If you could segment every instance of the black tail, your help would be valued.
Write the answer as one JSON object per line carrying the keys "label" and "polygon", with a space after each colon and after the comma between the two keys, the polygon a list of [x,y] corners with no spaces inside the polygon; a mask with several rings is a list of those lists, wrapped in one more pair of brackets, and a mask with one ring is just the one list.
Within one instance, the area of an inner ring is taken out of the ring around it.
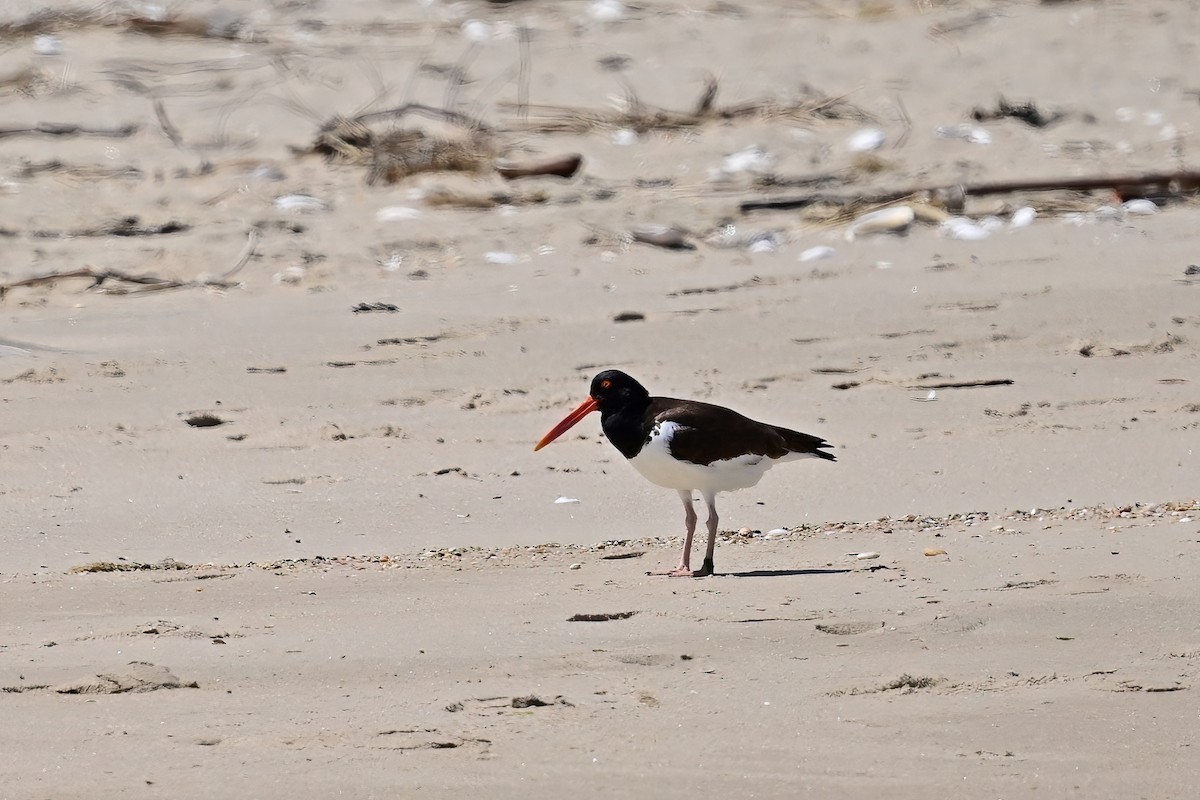
{"label": "black tail", "polygon": [[790,452],[801,453],[814,456],[825,460],[836,461],[836,456],[826,450],[834,446],[822,438],[784,428],[773,426],[784,438],[787,447]]}

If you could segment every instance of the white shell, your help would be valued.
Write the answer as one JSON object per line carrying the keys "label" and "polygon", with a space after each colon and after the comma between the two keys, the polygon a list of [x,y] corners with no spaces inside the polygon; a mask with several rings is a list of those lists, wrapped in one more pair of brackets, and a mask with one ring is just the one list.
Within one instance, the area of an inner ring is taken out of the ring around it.
{"label": "white shell", "polygon": [[421,213],[418,209],[402,206],[391,206],[380,209],[376,214],[376,219],[380,222],[391,222],[409,220],[419,217]]}
{"label": "white shell", "polygon": [[614,145],[623,146],[629,146],[638,143],[638,136],[636,132],[630,129],[620,129],[614,132],[612,139]]}
{"label": "white shell", "polygon": [[941,232],[949,238],[970,241],[976,241],[984,239],[991,235],[991,231],[966,217],[952,217],[940,225]]}
{"label": "white shell", "polygon": [[779,247],[779,237],[773,232],[765,232],[753,236],[748,246],[748,251],[752,253],[772,253],[777,251]]}
{"label": "white shell", "polygon": [[868,551],[855,554],[853,554],[857,560],[865,560],[876,559],[880,557],[880,553],[872,551]]}
{"label": "white shell", "polygon": [[274,205],[279,211],[304,213],[325,211],[328,207],[324,202],[312,196],[300,194],[278,196],[274,201]]}
{"label": "white shell", "polygon": [[580,499],[563,496],[559,496],[554,502],[556,504],[576,504],[580,503]]}
{"label": "white shell", "polygon": [[1159,209],[1157,205],[1152,201],[1145,199],[1134,199],[1124,202],[1122,206],[1126,214],[1135,215],[1150,215],[1158,213]]}
{"label": "white shell", "polygon": [[307,271],[305,266],[298,265],[294,265],[286,268],[273,276],[273,282],[287,284],[298,284],[305,276]]}
{"label": "white shell", "polygon": [[276,182],[284,180],[286,177],[282,170],[276,166],[269,164],[259,164],[249,171],[247,175],[250,179],[272,181]]}
{"label": "white shell", "polygon": [[982,128],[965,124],[940,126],[935,129],[935,134],[938,138],[949,139],[962,139],[971,143],[987,145],[991,143],[992,138],[989,132]]}
{"label": "white shell", "polygon": [[829,258],[834,256],[836,252],[833,247],[823,246],[817,246],[806,249],[799,255],[799,261],[806,262]]}
{"label": "white shell", "polygon": [[593,19],[599,22],[613,22],[618,21],[624,18],[626,13],[625,6],[618,0],[594,0],[589,5],[587,9],[588,15]]}
{"label": "white shell", "polygon": [[1034,221],[1037,215],[1037,210],[1029,206],[1020,208],[1013,212],[1009,223],[1011,227],[1016,228],[1025,227],[1031,225]]}
{"label": "white shell", "polygon": [[866,128],[856,132],[847,139],[846,147],[849,152],[867,152],[879,149],[886,141],[886,134],[878,128]]}
{"label": "white shell", "polygon": [[745,149],[726,156],[722,164],[721,170],[726,173],[739,173],[743,172],[760,173],[768,171],[775,163],[776,158],[759,145],[753,145]]}
{"label": "white shell", "polygon": [[480,43],[485,42],[491,39],[493,35],[491,25],[484,21],[476,19],[472,19],[463,23],[460,30],[463,36],[469,41]]}
{"label": "white shell", "polygon": [[851,224],[846,235],[847,240],[851,240],[860,235],[875,233],[899,233],[907,230],[915,218],[915,213],[912,208],[906,205],[902,205],[878,210],[862,215]]}
{"label": "white shell", "polygon": [[383,269],[387,271],[396,271],[400,269],[404,261],[403,255],[397,252],[392,252],[388,257],[377,261],[377,264]]}
{"label": "white shell", "polygon": [[36,55],[45,56],[54,56],[61,55],[63,51],[63,47],[62,40],[57,36],[46,34],[34,36],[33,45],[33,50]]}
{"label": "white shell", "polygon": [[492,251],[484,254],[484,260],[493,264],[508,265],[516,263],[519,259],[516,255],[511,253],[498,251]]}
{"label": "white shell", "polygon": [[976,144],[991,144],[992,140],[991,134],[986,129],[975,127],[969,129],[964,137],[968,142]]}

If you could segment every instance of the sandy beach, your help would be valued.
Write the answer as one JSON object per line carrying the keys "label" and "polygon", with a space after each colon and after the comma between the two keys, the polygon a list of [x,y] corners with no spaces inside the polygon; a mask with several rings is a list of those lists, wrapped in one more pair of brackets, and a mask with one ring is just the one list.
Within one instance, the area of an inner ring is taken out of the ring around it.
{"label": "sandy beach", "polygon": [[[0,19],[0,443],[4,542],[0,579],[0,798],[195,797],[589,797],[1188,798],[1199,780],[1200,362],[1200,254],[1196,253],[1199,5],[1188,2],[885,2],[624,4],[612,0],[347,4],[236,0],[182,6],[5,4]],[[622,368],[659,395],[696,398],[829,439],[839,461],[781,464],[754,488],[722,496],[716,576],[689,581],[647,574],[674,565],[684,524],[675,494],[645,482],[604,438],[594,416],[537,454],[532,444],[585,396],[593,373]],[[578,170],[509,180],[514,171],[578,155]],[[873,232],[862,216],[880,210],[908,221]]]}

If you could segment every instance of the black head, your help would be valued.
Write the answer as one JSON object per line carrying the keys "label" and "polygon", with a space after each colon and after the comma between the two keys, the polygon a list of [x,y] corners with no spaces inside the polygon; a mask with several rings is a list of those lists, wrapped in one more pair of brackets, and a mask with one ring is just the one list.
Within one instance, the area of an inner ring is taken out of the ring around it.
{"label": "black head", "polygon": [[607,370],[596,375],[592,380],[589,394],[595,401],[602,414],[611,413],[630,405],[636,406],[645,404],[649,399],[649,393],[637,380],[625,373],[618,370]]}

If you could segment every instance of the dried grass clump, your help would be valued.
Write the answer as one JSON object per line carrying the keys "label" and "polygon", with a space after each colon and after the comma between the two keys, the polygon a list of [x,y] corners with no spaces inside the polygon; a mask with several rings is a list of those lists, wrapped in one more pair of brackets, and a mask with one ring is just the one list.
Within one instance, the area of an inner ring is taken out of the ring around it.
{"label": "dried grass clump", "polygon": [[[298,152],[322,155],[329,159],[367,167],[368,184],[395,183],[417,174],[429,172],[457,172],[475,174],[492,170],[497,153],[492,138],[486,129],[456,114],[413,104],[398,109],[350,118],[336,115],[320,128],[311,147]],[[395,119],[409,113],[419,113],[451,123],[447,134],[433,134],[416,127],[406,127],[377,131],[371,123]]]}
{"label": "dried grass clump", "polygon": [[604,111],[554,105],[532,105],[518,110],[531,112],[518,129],[549,133],[583,133],[602,128],[624,128],[640,133],[694,128],[708,123],[748,119],[784,119],[796,121],[844,120],[867,121],[870,115],[841,96],[827,95],[809,86],[802,87],[797,98],[782,100],[764,98],[725,105],[716,103],[720,84],[711,76],[705,83],[700,95],[689,111],[677,111],[653,106],[642,101],[632,89],[627,87],[620,109]]}
{"label": "dried grass clump", "polygon": [[478,135],[458,139],[430,136],[417,129],[402,129],[386,134],[375,143],[370,152],[371,162],[367,178],[368,184],[395,183],[416,174],[428,172],[451,172],[480,173],[491,169],[495,154],[484,139]]}

